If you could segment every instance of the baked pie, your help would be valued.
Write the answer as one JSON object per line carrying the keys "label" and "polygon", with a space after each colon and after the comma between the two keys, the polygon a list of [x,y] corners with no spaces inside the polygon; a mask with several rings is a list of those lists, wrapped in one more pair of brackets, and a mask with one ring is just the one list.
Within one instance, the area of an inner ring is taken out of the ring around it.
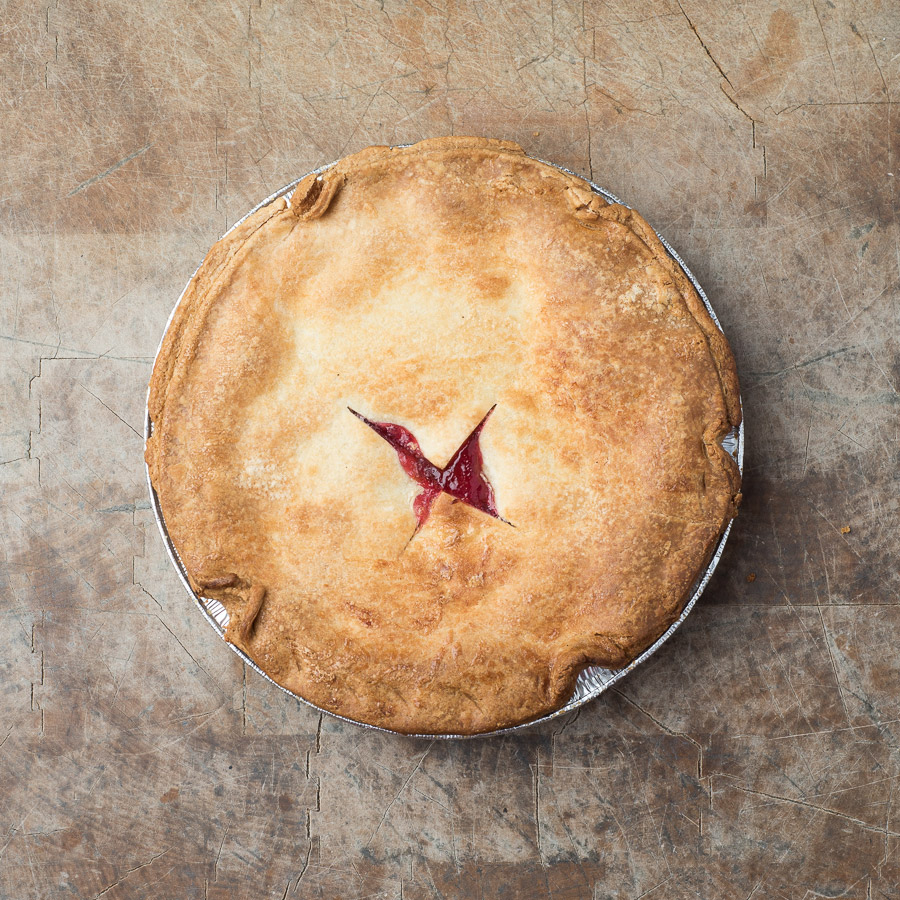
{"label": "baked pie", "polygon": [[739,471],[720,443],[741,417],[736,369],[727,343],[684,273],[638,213],[597,196],[583,180],[528,157],[512,142],[445,137],[402,148],[371,147],[301,181],[289,200],[280,198],[251,215],[212,248],[173,315],[152,374],[146,459],[166,525],[195,593],[221,601],[230,615],[225,637],[248,654],[274,681],[323,709],[369,724],[407,733],[478,733],[526,722],[565,705],[583,666],[623,667],[641,653],[677,618],[739,502]]}

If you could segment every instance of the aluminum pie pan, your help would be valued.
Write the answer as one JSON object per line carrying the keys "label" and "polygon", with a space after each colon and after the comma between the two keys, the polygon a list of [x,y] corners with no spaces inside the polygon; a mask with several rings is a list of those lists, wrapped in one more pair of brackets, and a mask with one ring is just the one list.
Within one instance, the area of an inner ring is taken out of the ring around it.
{"label": "aluminum pie pan", "polygon": [[[599,696],[620,681],[657,651],[675,632],[688,616],[705,589],[722,556],[733,522],[729,521],[718,542],[709,563],[693,584],[689,598],[680,615],[658,639],[634,660],[622,669],[612,670],[596,666],[586,667],[578,676],[573,694],[569,701],[556,711],[524,723],[480,734],[412,734],[398,732],[343,716],[318,706],[274,681],[241,649],[225,640],[225,631],[229,618],[226,608],[217,600],[200,596],[191,588],[184,565],[167,529],[158,498],[145,462],[145,472],[152,508],[167,554],[183,585],[196,604],[200,612],[230,649],[248,666],[285,693],[317,711],[367,729],[414,738],[447,740],[481,738],[508,734],[535,727],[572,712]],[[250,216],[281,197],[289,199],[297,185],[310,174],[321,174],[337,164],[332,162],[303,175],[269,196],[233,224],[221,237],[225,237]],[[716,326],[724,331],[705,292],[694,275],[671,245],[654,229],[662,245],[694,286]],[[743,476],[744,438],[743,415],[741,424],[722,439],[722,446],[734,460]],[[197,268],[183,289],[166,323],[154,360],[154,366],[176,311],[197,272]],[[632,208],[611,193],[588,179],[583,179],[594,192],[609,202]],[[149,391],[148,387],[144,429],[145,442],[149,439],[153,427],[149,411]],[[582,177],[566,167],[537,158],[537,160],[575,177]]]}

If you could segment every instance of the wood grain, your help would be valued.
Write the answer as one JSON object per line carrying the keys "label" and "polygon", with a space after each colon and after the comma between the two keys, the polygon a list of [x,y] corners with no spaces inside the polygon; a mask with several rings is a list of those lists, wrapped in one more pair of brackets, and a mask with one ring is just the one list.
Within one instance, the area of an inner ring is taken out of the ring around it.
{"label": "wood grain", "polygon": [[[274,2],[199,4],[55,1],[48,7],[7,0],[0,38],[0,789],[0,897],[409,898],[458,897],[559,898],[900,898],[900,652],[898,439],[900,435],[900,229],[894,204],[900,137],[891,98],[900,88],[900,7],[895,3],[557,2]],[[479,134],[516,140],[531,154],[572,167],[635,205],[680,252],[706,288],[732,343],[742,378],[748,444],[745,502],[717,576],[679,634],[619,688],[568,719],[517,737],[447,744],[373,734],[312,713],[246,670],[193,609],[166,560],[146,499],[140,432],[151,361],[174,300],[213,240],[260,199],[306,171],[372,143],[400,143],[443,134]]]}

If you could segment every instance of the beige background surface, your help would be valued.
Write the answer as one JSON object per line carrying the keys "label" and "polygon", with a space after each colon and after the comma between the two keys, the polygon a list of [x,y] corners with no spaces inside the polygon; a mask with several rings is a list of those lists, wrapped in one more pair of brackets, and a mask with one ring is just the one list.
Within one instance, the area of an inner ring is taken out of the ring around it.
{"label": "beige background surface", "polygon": [[[9,0],[0,6],[0,811],[0,897],[406,898],[899,898],[900,890],[900,576],[897,571],[900,234],[895,206],[899,139],[891,98],[900,88],[900,8],[896,3],[520,2],[465,0],[292,3],[53,2],[49,7]],[[746,501],[719,572],[683,629],[651,662],[579,714],[521,736],[461,743],[425,742],[374,734],[314,714],[247,671],[191,606],[167,561],[147,504],[140,433],[150,363],[172,304],[214,238],[263,197],[303,172],[372,143],[395,143],[449,133],[500,136],[593,178],[640,209],[683,255],[710,294],[739,360],[747,421]]]}

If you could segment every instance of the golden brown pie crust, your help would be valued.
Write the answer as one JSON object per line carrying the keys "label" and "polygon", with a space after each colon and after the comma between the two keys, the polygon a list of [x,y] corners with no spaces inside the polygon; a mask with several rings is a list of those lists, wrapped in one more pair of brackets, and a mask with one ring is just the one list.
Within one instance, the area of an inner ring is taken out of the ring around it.
{"label": "golden brown pie crust", "polygon": [[[741,417],[736,371],[730,349],[689,281],[639,214],[596,196],[585,182],[526,156],[515,143],[447,137],[400,149],[371,147],[300,183],[290,203],[281,198],[252,215],[213,247],[179,304],[152,373],[149,408],[153,428],[145,455],[168,530],[196,592],[222,601],[231,616],[226,638],[248,653],[275,681],[324,709],[371,724],[410,733],[477,733],[528,721],[564,705],[583,666],[621,667],[639,655],[676,619],[739,501],[739,471],[719,442]],[[410,428],[428,458],[441,466],[494,403],[497,407],[481,436],[484,465],[505,523],[442,494],[415,540],[412,501],[418,491],[389,445],[346,410]]]}

